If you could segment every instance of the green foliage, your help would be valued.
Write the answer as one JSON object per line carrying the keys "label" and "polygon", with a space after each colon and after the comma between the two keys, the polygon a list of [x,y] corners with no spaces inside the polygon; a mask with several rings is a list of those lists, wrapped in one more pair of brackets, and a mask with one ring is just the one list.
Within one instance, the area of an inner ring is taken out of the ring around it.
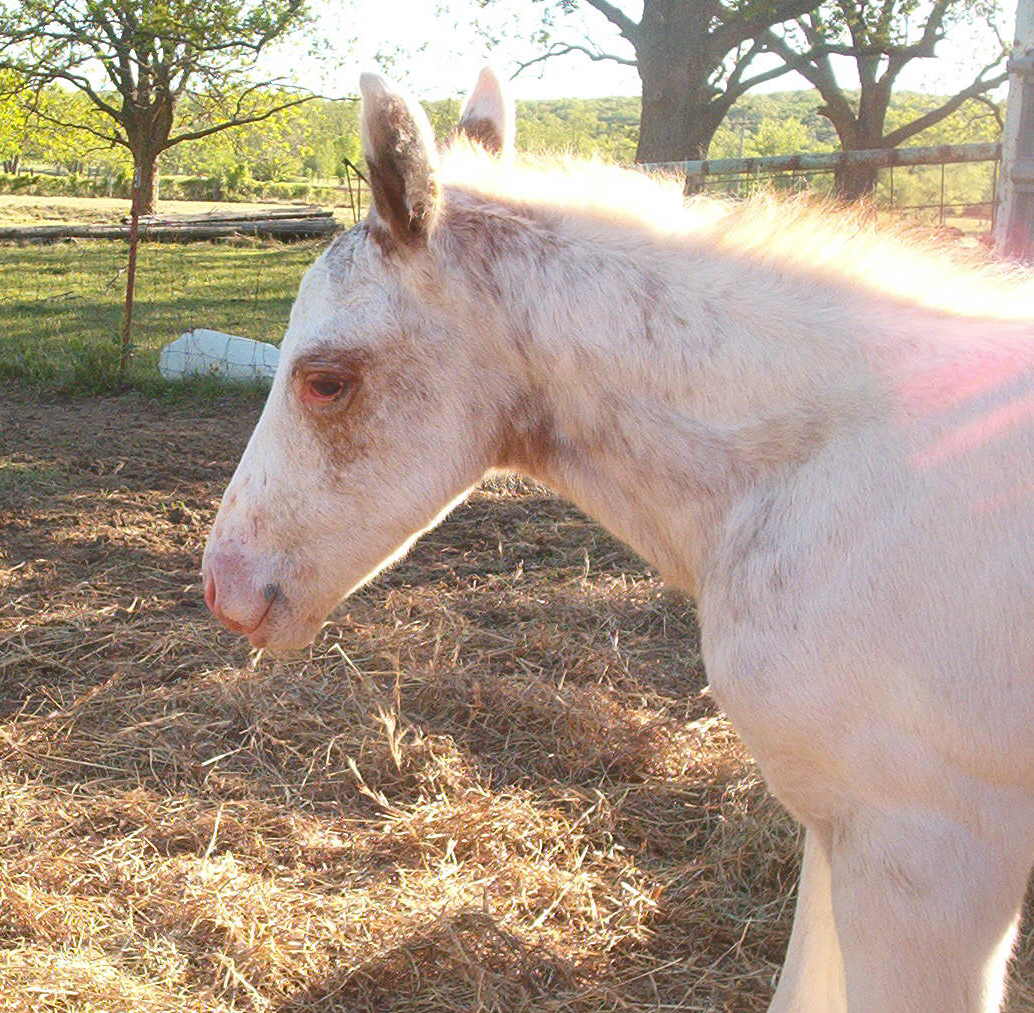
{"label": "green foliage", "polygon": [[[803,152],[822,152],[838,150],[840,146],[835,131],[829,121],[817,112],[822,101],[816,92],[809,90],[747,95],[736,104],[716,134],[709,153],[710,158],[752,157]],[[997,140],[1000,134],[1000,126],[991,106],[971,99],[948,117],[911,138],[909,144],[920,146],[925,145],[971,143]],[[940,106],[944,97],[912,92],[900,92],[892,100],[887,117],[888,130],[903,122],[912,122],[925,113]],[[850,101],[857,100],[857,92],[847,92]],[[1001,116],[1005,110],[993,106]]]}
{"label": "green foliage", "polygon": [[[302,200],[328,204],[342,204],[343,194],[334,187],[345,171],[345,159],[361,166],[357,102],[315,101],[290,109],[266,121],[218,133],[168,151],[162,161],[162,195],[168,199],[207,200]],[[629,164],[634,158],[639,110],[637,97],[532,101],[518,103],[518,143],[521,151],[568,152]],[[839,142],[830,122],[817,111],[821,100],[813,90],[746,95],[733,108],[713,140],[710,156],[720,158],[838,150]],[[58,158],[57,153],[74,149],[75,134],[54,130],[37,132],[25,151],[29,163],[77,170],[65,175],[0,176],[0,191],[79,196],[129,196],[130,164],[121,149],[100,148]],[[991,107],[975,100],[912,139],[914,144],[941,144],[996,140],[1000,129]],[[942,97],[906,92],[896,96],[887,115],[888,129],[901,122],[911,122],[943,101]],[[454,127],[460,106],[456,99],[426,104],[438,136],[445,139]],[[950,170],[959,175],[959,194],[971,183],[973,192],[987,193],[983,167],[971,166]],[[925,172],[917,170],[914,181],[903,171],[895,186],[917,187],[913,203],[923,203],[931,195]]]}
{"label": "green foliage", "polygon": [[[253,190],[251,182],[281,182],[306,178],[332,179],[343,175],[345,158],[358,165],[360,158],[358,103],[351,101],[337,102],[317,100],[289,108],[263,121],[212,134],[166,151],[161,163],[164,172],[178,175],[221,176],[231,183],[227,191],[243,195]],[[193,103],[185,103],[184,117],[194,116]],[[281,93],[283,101],[289,96]]]}
{"label": "green foliage", "polygon": [[16,96],[23,83],[15,72],[0,70],[0,162],[18,162],[23,156],[30,129],[28,112]]}
{"label": "green foliage", "polygon": [[518,146],[521,150],[539,152],[567,152],[583,156],[596,156],[611,161],[630,163],[634,160],[641,102],[638,98],[617,98],[544,100],[518,103]]}
{"label": "green foliage", "polygon": [[[194,78],[208,81],[210,96],[216,96],[215,82],[229,81],[253,62],[256,54],[275,40],[306,23],[309,15],[303,0],[16,0],[1,0],[0,5],[0,42],[4,43],[3,65],[20,72],[32,86],[58,81],[70,84],[100,107],[88,70],[92,64],[112,62],[108,77],[129,80],[129,74],[147,75],[156,98],[166,89],[176,95]],[[119,66],[118,58],[128,58],[130,64]]]}
{"label": "green foliage", "polygon": [[[160,158],[163,198],[215,200],[255,198],[321,199],[319,181],[344,178],[347,162],[362,165],[357,101],[316,100],[281,111],[269,119],[214,133],[168,150]],[[566,152],[629,164],[634,157],[639,115],[639,99],[631,97],[523,102],[518,104],[518,145],[527,152]],[[52,177],[36,177],[29,186],[36,193],[81,195],[127,195],[132,162],[124,148],[97,146],[84,150],[78,131],[52,127],[37,132],[25,155],[32,164],[54,166],[77,175],[66,184]],[[444,140],[455,126],[459,112],[459,100],[450,99],[425,104],[437,135]],[[182,123],[202,122],[206,114],[192,97],[183,101],[180,115]],[[51,89],[53,106],[63,102],[85,103],[80,96]],[[15,183],[0,176],[0,192],[11,192]],[[284,93],[271,93],[267,101],[280,101]],[[84,172],[101,178],[85,179]]]}
{"label": "green foliage", "polygon": [[23,173],[21,174],[0,174],[0,193],[9,194],[30,194],[40,196],[70,196],[83,197],[128,196],[129,182],[127,178],[115,176],[86,176],[75,173],[59,175]]}
{"label": "green foliage", "polygon": [[[814,36],[831,42],[866,48],[870,60],[874,51],[886,56],[894,55],[926,58],[933,55],[933,46],[942,39],[951,26],[979,21],[988,22],[998,18],[1002,10],[1000,0],[887,0],[879,5],[853,0],[840,0],[836,3],[818,7],[808,16],[809,27]],[[918,46],[927,36],[928,51],[918,48],[913,54],[904,51]]]}
{"label": "green foliage", "polygon": [[[206,201],[240,201],[309,202],[335,206],[349,203],[338,185],[308,180],[275,182],[254,180],[249,175],[231,172],[217,172],[210,176],[182,177],[166,177],[162,182],[163,196],[169,200]],[[0,194],[30,194],[40,196],[108,197],[130,197],[131,179],[128,174],[109,176],[23,174],[0,174]]]}

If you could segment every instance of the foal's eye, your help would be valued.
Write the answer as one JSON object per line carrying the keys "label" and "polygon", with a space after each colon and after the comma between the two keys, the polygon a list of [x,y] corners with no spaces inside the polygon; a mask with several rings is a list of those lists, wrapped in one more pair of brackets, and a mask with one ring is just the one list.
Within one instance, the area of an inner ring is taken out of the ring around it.
{"label": "foal's eye", "polygon": [[319,403],[326,403],[339,400],[352,386],[351,381],[338,376],[326,374],[316,374],[307,378],[304,382],[304,395],[307,400]]}

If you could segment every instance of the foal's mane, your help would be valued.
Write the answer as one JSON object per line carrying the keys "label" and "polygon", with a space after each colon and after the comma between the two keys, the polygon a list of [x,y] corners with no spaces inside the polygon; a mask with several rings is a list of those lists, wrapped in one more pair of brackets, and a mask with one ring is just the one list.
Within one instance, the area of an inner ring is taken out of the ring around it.
{"label": "foal's mane", "polygon": [[981,249],[970,249],[917,224],[876,214],[871,207],[850,208],[804,196],[784,197],[765,191],[741,202],[701,196],[685,201],[679,180],[574,157],[522,156],[510,162],[491,157],[477,147],[460,143],[443,153],[442,182],[480,198],[532,213],[547,214],[554,226],[576,233],[588,222],[595,233],[601,228],[631,229],[659,241],[686,240],[738,258],[749,258],[760,266],[849,283],[940,312],[1003,319],[1034,319],[1034,277],[1030,272],[994,261]]}

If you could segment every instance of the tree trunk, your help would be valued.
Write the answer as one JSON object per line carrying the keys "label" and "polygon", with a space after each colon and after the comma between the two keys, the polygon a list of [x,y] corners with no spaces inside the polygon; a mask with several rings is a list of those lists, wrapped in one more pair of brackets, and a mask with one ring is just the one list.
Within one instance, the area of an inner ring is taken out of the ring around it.
{"label": "tree trunk", "polygon": [[[834,180],[835,195],[838,199],[848,202],[854,202],[870,197],[875,190],[879,171],[876,167],[868,165],[849,165],[836,170]],[[871,145],[875,148],[880,147],[879,143]],[[843,148],[846,151],[860,149]]]}
{"label": "tree trunk", "polygon": [[706,44],[709,12],[707,4],[686,2],[682,0],[646,0],[636,48],[637,67],[642,83],[642,107],[639,139],[636,158],[640,162],[661,162],[704,158],[725,110],[719,114],[713,106],[708,80],[714,68]]}
{"label": "tree trunk", "polygon": [[[817,111],[831,121],[844,152],[882,148],[887,105],[887,97],[881,94],[873,95],[872,88],[863,87],[859,100],[858,113],[852,113],[842,94],[835,96],[822,92],[827,104]],[[878,168],[866,165],[852,165],[836,170],[834,177],[834,193],[837,198],[846,202],[855,202],[870,197],[875,190],[878,179]]]}
{"label": "tree trunk", "polygon": [[138,215],[154,215],[158,200],[158,156],[148,144],[132,148],[133,173],[132,206]]}
{"label": "tree trunk", "polygon": [[136,213],[141,216],[155,215],[158,192],[159,173],[157,163],[157,157],[146,153],[140,155],[134,154],[135,167],[133,171],[139,182],[133,191]]}
{"label": "tree trunk", "polygon": [[17,175],[20,167],[20,155],[14,155],[3,162],[3,171],[8,174]]}
{"label": "tree trunk", "polygon": [[685,81],[668,80],[666,88],[647,88],[645,75],[636,162],[645,163],[704,159],[721,120],[709,102],[694,101],[694,96],[687,88]]}

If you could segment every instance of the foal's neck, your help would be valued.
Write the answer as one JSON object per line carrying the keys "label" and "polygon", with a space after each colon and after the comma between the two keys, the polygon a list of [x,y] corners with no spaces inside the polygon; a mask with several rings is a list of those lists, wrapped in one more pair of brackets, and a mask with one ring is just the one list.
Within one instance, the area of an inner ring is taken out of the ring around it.
{"label": "foal's neck", "polygon": [[570,243],[553,257],[523,262],[526,285],[507,287],[512,341],[525,387],[517,416],[508,430],[502,462],[553,487],[624,539],[674,584],[696,594],[730,512],[813,454],[867,400],[866,375],[848,341],[836,347],[810,323],[806,286],[752,272],[747,264],[722,263],[688,244],[648,247],[618,236],[613,245]]}

